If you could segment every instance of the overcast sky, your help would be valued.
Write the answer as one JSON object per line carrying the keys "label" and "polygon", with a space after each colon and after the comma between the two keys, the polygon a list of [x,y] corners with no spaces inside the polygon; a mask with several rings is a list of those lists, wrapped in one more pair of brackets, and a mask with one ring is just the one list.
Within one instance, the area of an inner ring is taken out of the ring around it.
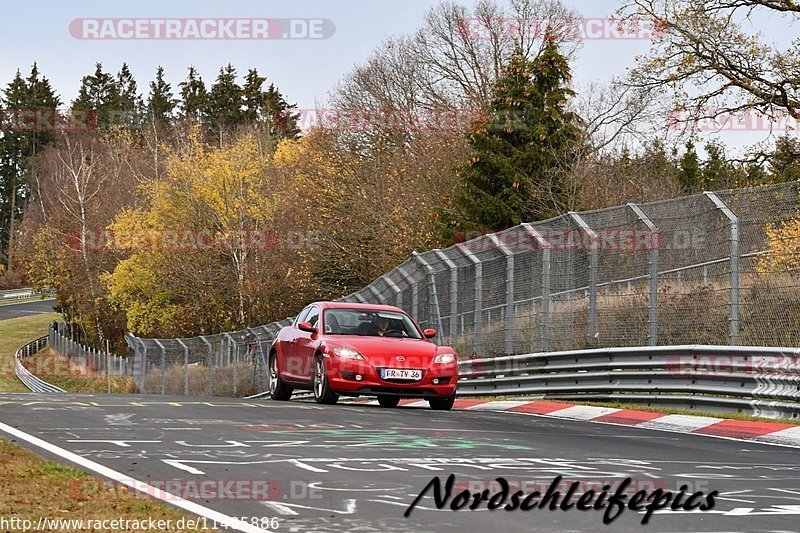
{"label": "overcast sky", "polygon": [[[386,36],[412,32],[419,27],[428,8],[439,2],[432,0],[296,0],[291,2],[268,0],[185,1],[167,0],[47,2],[40,0],[4,4],[3,31],[0,35],[0,81],[4,86],[19,68],[26,74],[34,60],[51,80],[63,100],[68,104],[77,94],[81,77],[93,71],[95,62],[102,62],[107,70],[116,72],[123,61],[128,63],[143,94],[159,65],[163,66],[175,92],[189,65],[194,65],[209,85],[216,76],[220,66],[231,62],[242,73],[254,66],[300,108],[311,108],[324,101],[326,94],[353,65],[365,59]],[[328,19],[335,24],[335,31],[330,38],[322,40],[91,40],[77,39],[70,33],[70,23],[76,19],[109,18],[297,18]],[[585,43],[573,68],[576,82],[581,85],[593,80],[604,81],[615,75],[623,75],[632,64],[634,56],[648,50],[649,42],[645,40],[592,40]],[[588,18],[609,17],[619,5],[619,0],[564,0]],[[739,145],[763,138],[765,134],[724,132],[718,136],[730,145]],[[473,0],[461,0],[470,5]]]}

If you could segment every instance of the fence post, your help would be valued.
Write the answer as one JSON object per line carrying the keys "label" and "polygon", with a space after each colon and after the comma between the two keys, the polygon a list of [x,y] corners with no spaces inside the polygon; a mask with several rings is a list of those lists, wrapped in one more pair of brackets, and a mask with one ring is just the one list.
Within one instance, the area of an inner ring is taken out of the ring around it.
{"label": "fence post", "polygon": [[649,251],[649,290],[648,305],[649,309],[648,316],[648,346],[657,346],[658,316],[658,283],[659,261],[660,233],[658,228],[636,203],[629,203],[628,206],[648,229],[651,235]]}
{"label": "fence post", "polygon": [[390,288],[395,294],[395,306],[401,309],[402,305],[402,293],[398,286],[392,281],[388,275],[385,275],[381,277],[387,284]]}
{"label": "fence post", "polygon": [[184,343],[182,339],[178,338],[177,341],[182,347],[184,351],[184,395],[187,396],[189,395],[189,353],[188,346]]}
{"label": "fence post", "polygon": [[418,315],[418,289],[417,284],[413,277],[409,275],[403,265],[397,267],[398,271],[408,283],[410,288],[412,292],[412,309],[410,310],[404,309],[411,314],[413,318],[417,321],[419,320]]}
{"label": "fence post", "polygon": [[380,292],[374,287],[375,286],[371,284],[367,286],[367,288],[372,293],[375,298],[375,303],[377,304],[381,304],[383,303],[383,299],[381,297]]}
{"label": "fence post", "polygon": [[433,251],[447,266],[450,273],[450,286],[449,290],[450,306],[450,319],[449,323],[450,331],[449,330],[450,338],[449,343],[452,344],[457,336],[458,326],[458,270],[456,264],[450,260],[442,250],[438,249]]}
{"label": "fence post", "polygon": [[440,333],[442,330],[442,323],[441,316],[436,288],[435,274],[430,264],[417,252],[413,250],[412,255],[425,269],[427,273],[429,294],[428,301],[432,302],[433,308],[432,314],[430,308],[428,310],[428,316],[431,316],[435,317],[435,323]]}
{"label": "fence post", "polygon": [[587,341],[590,346],[597,342],[597,298],[598,294],[597,289],[597,274],[599,254],[598,248],[599,242],[598,235],[586,222],[580,215],[574,212],[568,213],[572,219],[589,238],[590,248],[589,287],[589,303],[587,333]]}
{"label": "fence post", "polygon": [[468,258],[473,263],[475,270],[474,324],[474,341],[473,350],[475,354],[482,355],[483,350],[482,335],[482,324],[481,320],[482,310],[483,277],[482,268],[482,263],[463,243],[459,243],[454,247]]}
{"label": "fence post", "polygon": [[225,333],[225,335],[229,341],[228,347],[229,354],[233,354],[233,360],[232,381],[233,379],[232,388],[232,393],[235,398],[237,396],[238,374],[238,356],[238,347],[235,341],[230,333]]}
{"label": "fence post", "polygon": [[208,394],[209,396],[213,395],[212,367],[213,363],[213,347],[211,343],[207,340],[205,336],[200,336],[200,339],[207,345],[208,349],[208,383],[207,381],[208,389]]}
{"label": "fence post", "polygon": [[499,248],[506,258],[506,312],[505,353],[510,356],[514,351],[513,344],[514,299],[514,256],[510,249],[502,242],[496,234],[490,234],[489,237],[493,244]]}
{"label": "fence post", "polygon": [[161,395],[165,395],[165,378],[166,356],[166,350],[163,344],[157,339],[153,339],[156,344],[160,347],[162,353],[161,360]]}
{"label": "fence post", "polygon": [[147,353],[148,349],[146,344],[140,339],[138,339],[142,347],[142,353],[141,362],[142,366],[141,379],[141,391],[144,392],[145,388],[146,379],[147,371]]}
{"label": "fence post", "polygon": [[551,246],[538,230],[528,223],[523,223],[522,226],[535,240],[538,246],[542,251],[541,307],[541,350],[547,353],[550,349],[550,334],[549,330],[550,310],[550,286],[551,254]]}
{"label": "fence post", "polygon": [[706,192],[704,193],[723,214],[728,219],[730,232],[730,265],[729,269],[730,285],[730,313],[729,317],[730,333],[730,345],[740,345],[739,317],[739,219],[715,192]]}

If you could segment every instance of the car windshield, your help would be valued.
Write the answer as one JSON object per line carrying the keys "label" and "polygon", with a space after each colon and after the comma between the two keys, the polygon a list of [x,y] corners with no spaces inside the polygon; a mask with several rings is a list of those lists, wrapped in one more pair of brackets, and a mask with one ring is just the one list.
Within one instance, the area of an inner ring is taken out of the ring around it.
{"label": "car windshield", "polygon": [[324,333],[332,335],[344,335],[377,336],[420,339],[422,338],[418,330],[409,317],[402,313],[386,311],[377,311],[358,309],[327,309],[324,314]]}

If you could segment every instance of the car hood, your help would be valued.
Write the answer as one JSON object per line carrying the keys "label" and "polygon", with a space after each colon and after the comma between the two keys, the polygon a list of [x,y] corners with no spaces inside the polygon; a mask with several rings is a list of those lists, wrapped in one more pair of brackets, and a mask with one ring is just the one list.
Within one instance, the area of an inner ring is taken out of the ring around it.
{"label": "car hood", "polygon": [[395,362],[397,356],[404,356],[409,363],[413,361],[424,364],[429,364],[436,355],[438,347],[434,343],[419,339],[409,339],[389,337],[379,337],[349,335],[345,336],[337,336],[327,343],[331,348],[339,346],[351,348],[356,350],[372,363],[380,365],[385,361]]}

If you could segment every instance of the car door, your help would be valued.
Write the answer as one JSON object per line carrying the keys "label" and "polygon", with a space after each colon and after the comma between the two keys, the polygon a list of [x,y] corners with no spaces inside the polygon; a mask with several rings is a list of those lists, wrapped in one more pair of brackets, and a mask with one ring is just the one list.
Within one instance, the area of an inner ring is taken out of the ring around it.
{"label": "car door", "polygon": [[303,380],[302,373],[302,360],[299,358],[297,349],[299,336],[304,333],[297,327],[300,322],[305,321],[308,314],[311,310],[311,305],[302,311],[287,330],[279,348],[279,352],[281,357],[280,363],[282,376],[288,381],[296,383]]}
{"label": "car door", "polygon": [[[309,381],[313,381],[313,366],[319,332],[314,333],[298,330],[297,341],[295,345],[296,355],[300,365],[302,379]],[[311,323],[315,327],[319,325],[320,309],[316,306],[312,306],[302,321]]]}

